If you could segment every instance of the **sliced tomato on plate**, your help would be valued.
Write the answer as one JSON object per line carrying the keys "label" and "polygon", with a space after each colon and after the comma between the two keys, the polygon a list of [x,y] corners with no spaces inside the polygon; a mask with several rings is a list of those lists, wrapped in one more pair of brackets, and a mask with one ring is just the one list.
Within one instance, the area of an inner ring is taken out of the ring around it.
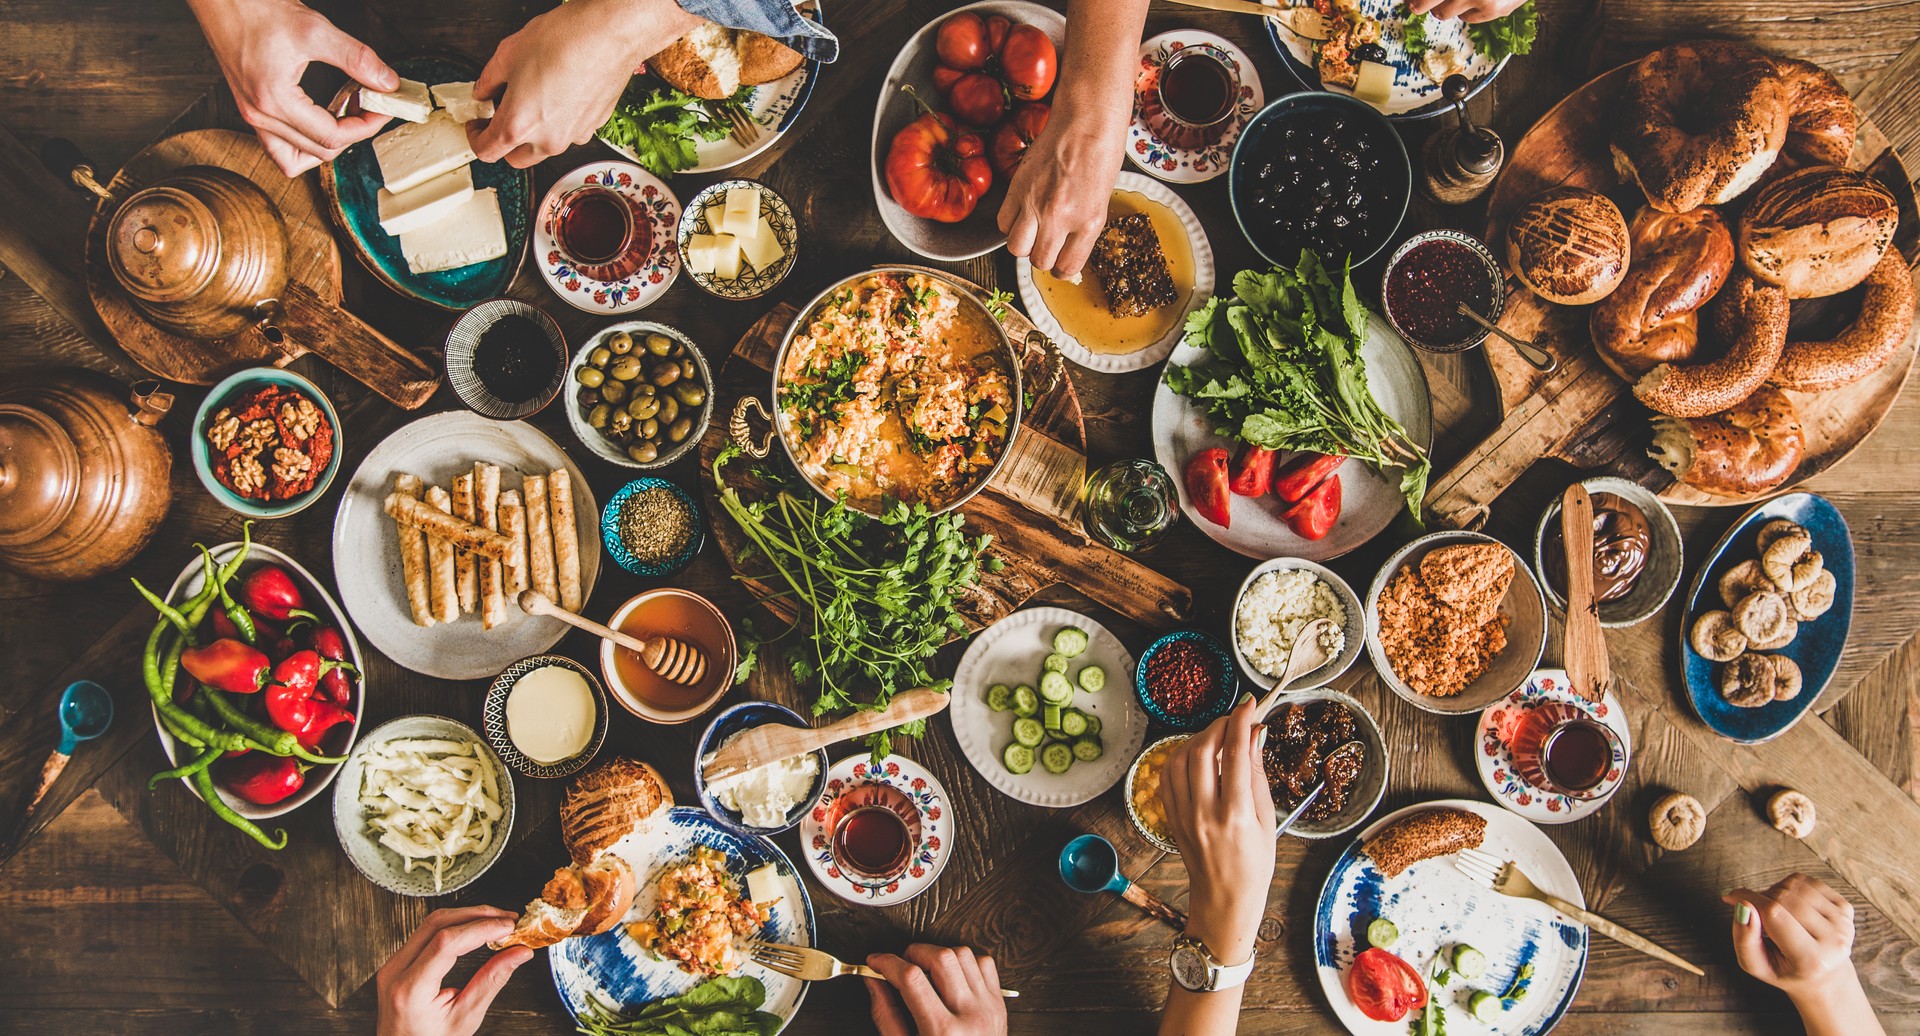
{"label": "sliced tomato on plate", "polygon": [[1358,1009],[1370,1019],[1385,1022],[1398,1022],[1427,1004],[1429,994],[1426,984],[1416,970],[1402,958],[1374,946],[1357,955],[1346,977],[1347,990]]}

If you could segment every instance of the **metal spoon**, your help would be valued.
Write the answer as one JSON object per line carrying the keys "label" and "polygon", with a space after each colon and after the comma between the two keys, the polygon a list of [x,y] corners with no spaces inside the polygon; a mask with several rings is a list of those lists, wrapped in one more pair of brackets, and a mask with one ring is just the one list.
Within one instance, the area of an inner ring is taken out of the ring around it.
{"label": "metal spoon", "polygon": [[1557,369],[1557,359],[1532,343],[1512,335],[1462,301],[1457,307],[1458,312],[1469,318],[1490,333],[1500,337],[1514,347],[1524,360],[1542,372],[1550,373]]}
{"label": "metal spoon", "polygon": [[[1318,798],[1327,786],[1327,778],[1323,776],[1322,780],[1313,787],[1303,799],[1276,828],[1276,839],[1286,834],[1289,830],[1304,814]],[[1356,739],[1344,743],[1338,746],[1323,759],[1322,770],[1324,774],[1328,765],[1334,757],[1356,749],[1364,751],[1364,743]]]}
{"label": "metal spoon", "polygon": [[4,848],[10,851],[28,827],[39,803],[62,772],[80,742],[97,738],[107,730],[113,718],[113,703],[110,695],[101,685],[87,680],[73,682],[64,692],[58,708],[58,715],[62,730],[62,737],[57,748],[45,761],[38,784]]}

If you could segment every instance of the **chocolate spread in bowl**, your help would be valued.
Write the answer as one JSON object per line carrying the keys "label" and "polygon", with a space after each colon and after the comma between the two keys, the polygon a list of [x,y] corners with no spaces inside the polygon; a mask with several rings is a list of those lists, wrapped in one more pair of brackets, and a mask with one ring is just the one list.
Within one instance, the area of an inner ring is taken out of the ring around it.
{"label": "chocolate spread in bowl", "polygon": [[[1594,515],[1594,593],[1597,602],[1616,600],[1629,594],[1645,568],[1651,541],[1650,525],[1640,509],[1615,494],[1598,492],[1592,496]],[[1566,561],[1564,536],[1558,519],[1549,523],[1543,546],[1546,578],[1563,600],[1566,595]]]}
{"label": "chocolate spread in bowl", "polygon": [[1367,762],[1365,749],[1343,753],[1329,760],[1328,756],[1341,745],[1358,738],[1357,723],[1350,709],[1336,701],[1322,700],[1281,705],[1267,722],[1271,731],[1262,758],[1277,810],[1284,814],[1295,808],[1324,776],[1329,786],[1301,818],[1307,821],[1324,821],[1342,812]]}

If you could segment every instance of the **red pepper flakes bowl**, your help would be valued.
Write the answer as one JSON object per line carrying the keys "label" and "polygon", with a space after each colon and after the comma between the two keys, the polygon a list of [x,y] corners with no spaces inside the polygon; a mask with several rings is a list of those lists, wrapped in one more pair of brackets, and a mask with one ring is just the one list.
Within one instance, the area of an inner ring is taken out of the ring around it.
{"label": "red pepper flakes bowl", "polygon": [[[310,380],[290,371],[269,366],[239,371],[213,386],[195,414],[189,446],[194,469],[202,484],[214,498],[233,511],[253,518],[268,519],[286,517],[306,509],[326,492],[341,466],[345,448],[339,418],[331,401]],[[264,501],[239,494],[216,477],[216,455],[208,436],[213,419],[221,410],[260,390],[275,387],[301,394],[311,400],[319,410],[329,432],[330,454],[320,474],[307,490],[283,500]]]}
{"label": "red pepper flakes bowl", "polygon": [[[1215,638],[1203,631],[1190,629],[1165,634],[1142,653],[1137,664],[1134,683],[1137,698],[1149,718],[1186,734],[1197,731],[1226,713],[1235,701],[1238,685],[1237,669],[1232,653]],[[1195,696],[1195,688],[1171,677],[1185,669],[1205,683]]]}

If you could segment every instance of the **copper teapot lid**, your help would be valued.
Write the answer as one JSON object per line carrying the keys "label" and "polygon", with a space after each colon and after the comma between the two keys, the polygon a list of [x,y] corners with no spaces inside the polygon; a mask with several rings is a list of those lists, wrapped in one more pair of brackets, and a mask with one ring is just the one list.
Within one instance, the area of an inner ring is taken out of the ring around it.
{"label": "copper teapot lid", "polygon": [[0,404],[0,546],[15,546],[39,541],[62,523],[73,508],[79,486],[79,458],[71,438],[61,426],[41,410],[18,404]]}
{"label": "copper teapot lid", "polygon": [[147,302],[162,304],[190,298],[206,288],[214,276],[221,258],[221,240],[217,222],[205,203],[182,189],[162,184],[142,190],[131,197],[114,216],[106,237],[108,262],[118,281],[137,297]]}

